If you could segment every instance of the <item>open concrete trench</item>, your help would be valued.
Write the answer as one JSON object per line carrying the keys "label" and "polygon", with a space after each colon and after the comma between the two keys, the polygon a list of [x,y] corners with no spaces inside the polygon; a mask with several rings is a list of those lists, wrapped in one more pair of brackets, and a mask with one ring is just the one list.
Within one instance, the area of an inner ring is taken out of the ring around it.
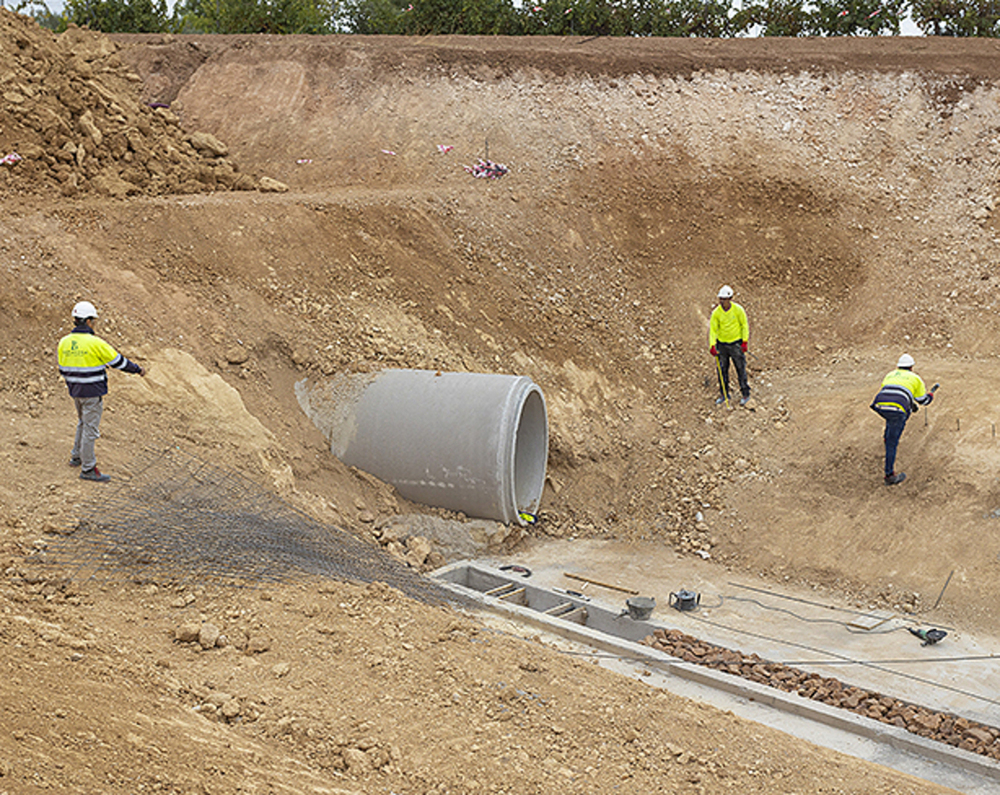
{"label": "open concrete trench", "polygon": [[[432,576],[462,595],[475,597],[485,609],[529,629],[529,633],[541,628],[553,636],[576,642],[596,656],[642,667],[640,675],[648,677],[650,669],[664,675],[659,685],[673,690],[678,680],[697,683],[704,689],[764,706],[769,710],[794,718],[805,738],[815,740],[822,726],[892,749],[881,762],[966,792],[990,792],[1000,785],[1000,727],[821,674],[701,639],[648,616],[656,600],[637,598],[626,601],[626,609],[618,613],[578,591],[530,584],[531,569],[517,565],[494,566],[465,560],[440,568]],[[682,613],[697,606],[681,603],[680,597],[693,595],[683,591],[670,604]]]}

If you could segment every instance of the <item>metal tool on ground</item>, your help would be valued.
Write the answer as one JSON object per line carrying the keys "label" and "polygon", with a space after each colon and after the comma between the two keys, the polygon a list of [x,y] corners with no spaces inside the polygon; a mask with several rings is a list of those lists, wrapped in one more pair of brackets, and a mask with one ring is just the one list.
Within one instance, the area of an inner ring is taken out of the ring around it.
{"label": "metal tool on ground", "polygon": [[[932,397],[940,387],[940,383],[935,383],[928,392]],[[928,422],[929,411],[925,409],[924,420],[925,427],[927,426]]]}
{"label": "metal tool on ground", "polygon": [[553,587],[552,591],[585,601],[590,601],[590,597],[576,590],[562,589],[557,587]]}
{"label": "metal tool on ground", "polygon": [[512,564],[506,564],[499,567],[501,571],[509,572],[521,575],[523,577],[530,577],[532,574],[531,570],[523,566]]}
{"label": "metal tool on ground", "polygon": [[722,372],[721,363],[718,356],[715,357],[718,373],[720,389],[722,390],[724,404],[728,410],[730,407],[729,398]]}
{"label": "metal tool on ground", "polygon": [[919,638],[923,641],[921,645],[924,646],[933,645],[937,643],[947,636],[948,632],[938,629],[928,629],[928,630],[912,628],[908,628],[910,633]]}
{"label": "metal tool on ground", "polygon": [[932,609],[936,609],[939,605],[948,586],[954,574],[954,568],[949,574],[941,590],[937,599],[934,604]]}
{"label": "metal tool on ground", "polygon": [[700,594],[686,589],[682,589],[677,592],[670,592],[668,604],[679,611],[692,611],[698,608],[700,604]]}
{"label": "metal tool on ground", "polygon": [[610,584],[587,578],[581,575],[565,572],[564,571],[564,576],[577,580],[605,588],[622,592],[634,595],[638,595],[639,592],[635,590]]}
{"label": "metal tool on ground", "polygon": [[626,600],[626,610],[622,611],[616,618],[620,618],[627,615],[633,620],[642,621],[648,620],[655,607],[655,599],[651,597],[633,597]]}

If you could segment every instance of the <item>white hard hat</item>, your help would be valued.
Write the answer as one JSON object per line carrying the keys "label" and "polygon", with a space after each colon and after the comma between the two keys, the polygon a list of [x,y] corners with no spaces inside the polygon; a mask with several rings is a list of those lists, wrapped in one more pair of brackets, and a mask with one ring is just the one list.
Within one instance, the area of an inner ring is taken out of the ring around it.
{"label": "white hard hat", "polygon": [[96,309],[93,304],[87,301],[81,301],[74,306],[72,312],[72,317],[80,319],[87,319],[98,317]]}
{"label": "white hard hat", "polygon": [[900,357],[897,363],[897,368],[908,368],[914,366],[915,361],[911,355],[903,353]]}
{"label": "white hard hat", "polygon": [[718,293],[718,299],[729,299],[733,297],[734,293],[733,289],[728,285],[723,285],[720,289]]}

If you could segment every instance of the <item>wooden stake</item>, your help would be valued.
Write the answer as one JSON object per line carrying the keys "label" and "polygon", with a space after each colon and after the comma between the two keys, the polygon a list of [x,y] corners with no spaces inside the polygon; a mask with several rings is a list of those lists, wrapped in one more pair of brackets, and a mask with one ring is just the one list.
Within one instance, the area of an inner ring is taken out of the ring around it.
{"label": "wooden stake", "polygon": [[637,595],[639,591],[610,584],[608,584],[576,574],[565,572],[563,576],[605,588],[623,592],[628,594]]}

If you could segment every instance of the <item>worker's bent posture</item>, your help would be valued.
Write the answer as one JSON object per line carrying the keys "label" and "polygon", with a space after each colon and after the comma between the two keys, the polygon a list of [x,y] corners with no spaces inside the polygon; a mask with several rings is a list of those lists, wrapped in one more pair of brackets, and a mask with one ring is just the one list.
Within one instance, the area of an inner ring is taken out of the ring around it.
{"label": "worker's bent posture", "polygon": [[884,440],[885,452],[884,481],[886,485],[894,485],[903,481],[906,476],[903,472],[895,473],[894,466],[899,441],[911,412],[917,412],[919,406],[930,404],[934,397],[933,392],[927,392],[924,381],[911,370],[915,363],[913,357],[908,354],[903,354],[898,361],[896,369],[888,373],[883,380],[879,390],[870,407],[885,420]]}

